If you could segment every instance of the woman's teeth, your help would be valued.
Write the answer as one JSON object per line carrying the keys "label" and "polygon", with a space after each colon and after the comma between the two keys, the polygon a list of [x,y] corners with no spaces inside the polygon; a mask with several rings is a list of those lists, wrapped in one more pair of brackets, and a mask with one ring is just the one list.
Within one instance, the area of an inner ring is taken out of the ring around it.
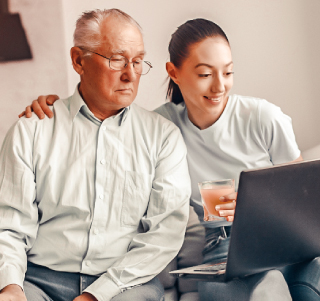
{"label": "woman's teeth", "polygon": [[214,101],[218,101],[222,98],[221,97],[217,98],[213,98],[205,96],[203,96],[209,100]]}

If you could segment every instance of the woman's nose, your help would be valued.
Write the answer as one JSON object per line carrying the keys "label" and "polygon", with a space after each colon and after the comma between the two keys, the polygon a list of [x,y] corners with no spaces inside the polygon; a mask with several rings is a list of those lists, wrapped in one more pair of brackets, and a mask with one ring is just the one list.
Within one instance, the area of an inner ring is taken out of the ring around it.
{"label": "woman's nose", "polygon": [[213,79],[213,81],[211,87],[211,91],[216,93],[220,92],[224,92],[224,90],[225,90],[223,77],[220,75],[216,75]]}

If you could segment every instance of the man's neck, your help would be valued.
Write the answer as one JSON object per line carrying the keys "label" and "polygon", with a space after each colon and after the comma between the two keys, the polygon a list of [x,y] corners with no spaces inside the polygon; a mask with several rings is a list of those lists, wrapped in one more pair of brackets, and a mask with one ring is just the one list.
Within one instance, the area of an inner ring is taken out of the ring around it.
{"label": "man's neck", "polygon": [[95,117],[101,121],[102,121],[112,116],[114,116],[118,114],[123,108],[117,109],[119,108],[115,109],[104,108],[103,106],[99,107],[98,107],[93,103],[89,101],[87,101],[82,92],[80,85],[79,84],[78,89],[79,93],[83,100],[86,104]]}

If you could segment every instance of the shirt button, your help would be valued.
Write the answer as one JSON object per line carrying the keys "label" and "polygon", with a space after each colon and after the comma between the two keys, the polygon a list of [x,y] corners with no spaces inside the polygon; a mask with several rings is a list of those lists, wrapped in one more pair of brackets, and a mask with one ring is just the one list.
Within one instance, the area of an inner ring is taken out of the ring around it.
{"label": "shirt button", "polygon": [[106,130],[106,126],[102,126],[102,130],[106,131],[104,130]]}
{"label": "shirt button", "polygon": [[99,229],[95,228],[93,231],[93,232],[95,235],[99,234]]}
{"label": "shirt button", "polygon": [[106,163],[106,160],[103,159],[99,162],[103,165]]}
{"label": "shirt button", "polygon": [[104,195],[102,194],[100,194],[99,197],[102,201],[104,199]]}
{"label": "shirt button", "polygon": [[86,266],[89,266],[87,267],[91,266],[91,261],[87,261],[85,262]]}

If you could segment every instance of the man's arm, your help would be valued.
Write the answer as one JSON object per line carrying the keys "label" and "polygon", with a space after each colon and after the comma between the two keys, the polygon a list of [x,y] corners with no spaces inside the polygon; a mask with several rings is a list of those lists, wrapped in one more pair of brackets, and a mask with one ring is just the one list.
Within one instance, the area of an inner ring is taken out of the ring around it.
{"label": "man's arm", "polygon": [[[38,227],[38,209],[35,200],[35,178],[33,173],[32,160],[32,136],[29,130],[24,126],[20,119],[9,131],[4,141],[0,154],[0,255],[0,290],[11,284],[15,284],[22,287],[26,269],[27,259],[26,253],[31,247],[35,239]],[[2,291],[0,295],[8,295],[8,288]]]}
{"label": "man's arm", "polygon": [[166,266],[177,254],[183,242],[188,217],[189,207],[189,201],[191,188],[186,159],[186,149],[180,132],[177,128],[170,124],[171,128],[171,132],[164,141],[155,167],[155,174],[151,191],[149,203],[146,215],[142,218],[141,223],[144,231],[135,236],[128,248],[128,252],[121,257],[102,275],[84,291],[92,294],[99,300],[109,300],[114,296],[132,286],[138,285],[149,281],[162,271]]}
{"label": "man's arm", "polygon": [[2,289],[0,292],[0,301],[27,301],[26,297],[22,289],[19,285],[14,284],[10,284]]}

